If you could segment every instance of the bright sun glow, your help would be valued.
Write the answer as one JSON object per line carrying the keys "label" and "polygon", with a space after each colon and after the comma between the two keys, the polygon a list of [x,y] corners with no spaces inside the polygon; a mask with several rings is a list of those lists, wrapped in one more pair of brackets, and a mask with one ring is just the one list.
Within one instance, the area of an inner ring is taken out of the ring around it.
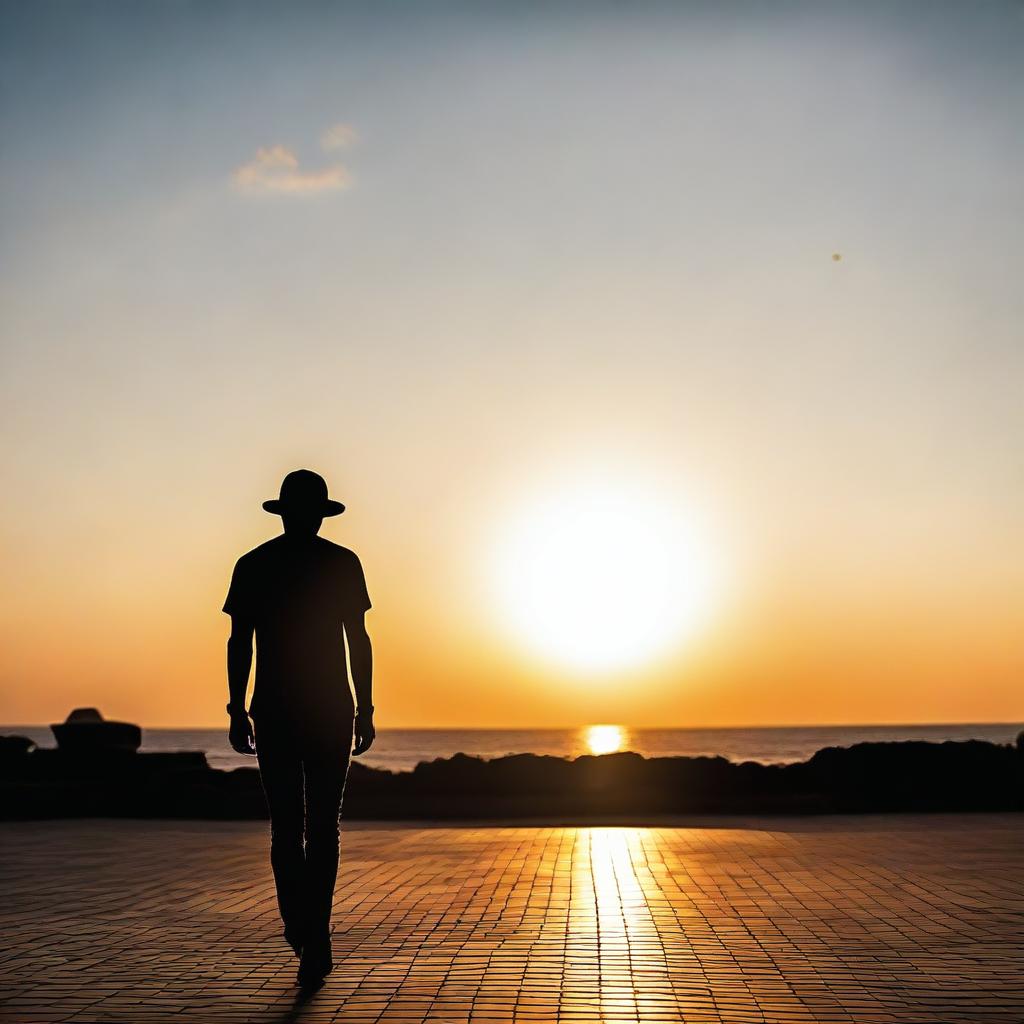
{"label": "bright sun glow", "polygon": [[603,484],[599,486],[577,486],[522,510],[500,545],[496,586],[503,613],[522,641],[538,653],[571,668],[592,672],[613,671],[650,659],[685,642],[710,611],[712,582],[708,549],[689,518],[671,503],[625,485],[619,488]]}
{"label": "bright sun glow", "polygon": [[585,729],[584,739],[589,753],[595,755],[600,755],[612,753],[619,751],[623,748],[625,741],[624,730],[618,725],[592,725]]}

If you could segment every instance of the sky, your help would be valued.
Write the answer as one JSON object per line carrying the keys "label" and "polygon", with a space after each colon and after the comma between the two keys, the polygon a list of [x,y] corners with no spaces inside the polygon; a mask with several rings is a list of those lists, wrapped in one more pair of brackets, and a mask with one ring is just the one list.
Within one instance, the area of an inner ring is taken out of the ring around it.
{"label": "sky", "polygon": [[[221,725],[225,715],[223,598],[235,559],[278,529],[259,505],[296,466],[319,470],[349,510],[322,532],[360,554],[370,586],[379,726],[569,726],[598,721],[664,726],[1024,720],[1024,473],[1024,350],[1019,227],[1024,209],[1024,6],[1020,2],[545,4],[46,2],[0,4],[0,474],[7,497],[0,508],[0,722],[54,722],[80,704],[150,726]],[[574,627],[588,646],[662,620],[667,583],[697,586],[696,612],[619,659],[557,657],[539,641],[563,620],[506,571],[524,537],[574,535],[573,501],[595,489],[622,502],[583,542],[619,574],[594,578]],[[678,525],[690,545],[660,576],[630,570],[653,559]]]}

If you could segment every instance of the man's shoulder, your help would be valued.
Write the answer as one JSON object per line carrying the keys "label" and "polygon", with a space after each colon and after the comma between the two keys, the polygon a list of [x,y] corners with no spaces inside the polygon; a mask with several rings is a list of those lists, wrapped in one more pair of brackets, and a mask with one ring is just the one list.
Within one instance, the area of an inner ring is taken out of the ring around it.
{"label": "man's shoulder", "polygon": [[237,561],[237,565],[244,567],[242,568],[258,565],[266,560],[274,558],[280,547],[281,537],[275,537],[244,553]]}
{"label": "man's shoulder", "polygon": [[359,564],[358,556],[352,550],[321,537],[317,537],[318,545],[324,556],[330,559],[340,565],[345,565],[350,566]]}

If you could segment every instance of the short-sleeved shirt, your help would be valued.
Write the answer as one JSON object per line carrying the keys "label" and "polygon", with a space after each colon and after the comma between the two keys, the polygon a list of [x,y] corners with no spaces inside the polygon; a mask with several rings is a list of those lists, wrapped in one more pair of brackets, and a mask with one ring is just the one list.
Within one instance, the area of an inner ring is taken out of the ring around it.
{"label": "short-sleeved shirt", "polygon": [[345,621],[358,621],[371,606],[361,565],[355,553],[318,536],[298,539],[281,534],[244,555],[237,561],[223,610],[230,615],[243,617],[254,625],[256,641],[256,676],[251,711],[254,717],[280,714],[305,720],[320,717],[352,716],[353,708],[343,632]]}

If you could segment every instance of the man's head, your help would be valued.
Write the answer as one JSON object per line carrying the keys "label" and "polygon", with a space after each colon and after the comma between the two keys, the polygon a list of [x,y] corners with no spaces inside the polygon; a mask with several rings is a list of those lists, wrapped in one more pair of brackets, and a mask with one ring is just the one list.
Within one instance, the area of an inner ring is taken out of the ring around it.
{"label": "man's head", "polygon": [[267,511],[281,516],[285,532],[289,534],[314,536],[319,531],[323,518],[341,514],[344,510],[344,505],[329,498],[327,484],[323,478],[310,470],[301,469],[289,473],[282,482],[279,499],[265,501],[262,507]]}

